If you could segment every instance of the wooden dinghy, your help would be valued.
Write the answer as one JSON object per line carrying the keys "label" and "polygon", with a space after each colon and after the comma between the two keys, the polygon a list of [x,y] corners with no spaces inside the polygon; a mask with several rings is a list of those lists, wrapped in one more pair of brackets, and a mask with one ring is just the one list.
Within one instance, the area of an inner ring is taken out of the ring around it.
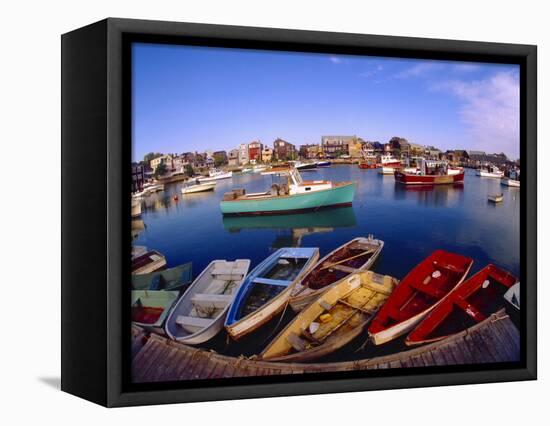
{"label": "wooden dinghy", "polygon": [[189,287],[170,313],[165,326],[166,334],[171,338],[187,344],[198,344],[206,342],[219,333],[223,328],[225,317],[230,305],[243,282],[251,264],[249,259],[239,259],[234,261],[216,260],[212,261]]}
{"label": "wooden dinghy", "polygon": [[302,280],[295,285],[291,292],[290,305],[295,312],[299,312],[315,300],[339,281],[349,276],[354,273],[370,269],[376,260],[383,248],[385,242],[373,238],[370,234],[368,238],[360,237],[352,240],[334,250],[323,258],[306,274]]}
{"label": "wooden dinghy", "polygon": [[377,345],[390,341],[410,331],[432,310],[442,301],[445,296],[464,280],[471,267],[473,262],[471,258],[437,249],[428,257],[407,274],[374,319],[369,328],[369,334],[373,342]]}
{"label": "wooden dinghy", "polygon": [[498,203],[503,201],[503,196],[505,196],[501,193],[499,194],[493,194],[488,196],[488,201],[490,201],[494,203]]}
{"label": "wooden dinghy", "polygon": [[164,334],[163,327],[166,318],[171,308],[178,298],[180,292],[176,291],[162,291],[140,290],[132,290],[131,297],[131,313],[132,323],[145,329],[159,334]]}
{"label": "wooden dinghy", "polygon": [[180,290],[192,282],[192,263],[188,262],[175,267],[147,274],[133,275],[131,278],[132,288],[136,290]]}
{"label": "wooden dinghy", "polygon": [[132,258],[132,263],[131,270],[132,275],[146,274],[154,272],[163,269],[166,265],[166,259],[162,254],[155,250],[150,250]]}
{"label": "wooden dinghy", "polygon": [[461,284],[444,299],[433,311],[428,314],[410,334],[405,341],[407,345],[411,346],[440,340],[461,332],[485,320],[494,313],[503,308],[504,304],[503,296],[517,281],[516,277],[494,265],[490,264]]}
{"label": "wooden dinghy", "polygon": [[301,279],[303,275],[309,271],[317,261],[319,256],[319,248],[291,248],[281,248],[259,264],[248,276],[236,296],[229,310],[225,324],[226,329],[231,337],[237,340],[254,331],[282,312],[288,302],[293,285]]}
{"label": "wooden dinghy", "polygon": [[385,302],[398,282],[395,278],[380,275],[370,271],[364,271],[352,275],[340,281],[302,311],[269,345],[261,354],[260,358],[268,361],[301,362],[313,360],[331,353],[344,346],[362,333],[379,309]]}

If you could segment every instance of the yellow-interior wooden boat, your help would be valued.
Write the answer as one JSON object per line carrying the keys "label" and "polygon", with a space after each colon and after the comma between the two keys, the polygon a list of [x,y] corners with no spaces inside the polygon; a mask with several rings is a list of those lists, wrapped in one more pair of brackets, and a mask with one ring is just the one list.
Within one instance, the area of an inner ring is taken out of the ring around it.
{"label": "yellow-interior wooden boat", "polygon": [[387,299],[399,281],[393,277],[380,275],[370,271],[366,271],[354,274],[344,279],[301,312],[264,350],[260,355],[261,359],[272,361],[301,362],[313,360],[331,353],[349,343],[363,331]]}

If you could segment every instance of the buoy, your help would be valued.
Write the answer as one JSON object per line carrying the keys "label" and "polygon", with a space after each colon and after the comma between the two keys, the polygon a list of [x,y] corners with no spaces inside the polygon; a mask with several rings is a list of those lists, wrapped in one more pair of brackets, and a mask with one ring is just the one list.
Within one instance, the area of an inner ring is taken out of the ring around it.
{"label": "buoy", "polygon": [[173,199],[175,200],[173,201],[178,201],[178,199],[179,199],[177,195],[174,195]]}

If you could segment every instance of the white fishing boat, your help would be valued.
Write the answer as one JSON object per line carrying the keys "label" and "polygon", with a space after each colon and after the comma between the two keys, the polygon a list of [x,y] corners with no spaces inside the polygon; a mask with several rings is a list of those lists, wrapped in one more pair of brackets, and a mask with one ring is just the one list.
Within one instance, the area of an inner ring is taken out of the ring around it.
{"label": "white fishing boat", "polygon": [[146,192],[146,195],[165,190],[164,189],[164,184],[158,183],[146,183],[143,187],[143,191]]}
{"label": "white fishing boat", "polygon": [[166,334],[171,338],[187,344],[201,344],[213,338],[223,327],[227,312],[237,292],[240,288],[249,270],[250,260],[246,259],[238,259],[234,261],[214,260],[208,265],[190,286],[171,311],[166,321],[165,328]]}
{"label": "white fishing boat", "polygon": [[519,170],[512,170],[506,174],[508,175],[501,178],[501,185],[511,187],[520,187],[520,174]]}
{"label": "white fishing boat", "polygon": [[186,186],[181,189],[181,194],[186,194],[202,192],[211,191],[215,189],[216,183],[214,180],[213,182],[201,183],[193,185]]}
{"label": "white fishing boat", "polygon": [[230,171],[226,172],[213,169],[210,171],[208,176],[201,176],[196,179],[200,183],[218,180],[231,178],[234,172]]}
{"label": "white fishing boat", "polygon": [[476,175],[482,177],[497,178],[501,178],[504,176],[504,172],[500,170],[497,166],[492,165],[488,165],[490,166],[483,167],[478,170],[477,169]]}

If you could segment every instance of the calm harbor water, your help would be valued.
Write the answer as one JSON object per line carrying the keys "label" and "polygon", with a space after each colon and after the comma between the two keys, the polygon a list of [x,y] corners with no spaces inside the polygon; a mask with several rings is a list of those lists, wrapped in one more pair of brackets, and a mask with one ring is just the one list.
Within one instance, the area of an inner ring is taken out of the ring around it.
{"label": "calm harbor water", "polygon": [[[224,192],[243,186],[249,192],[263,191],[271,186],[271,177],[258,174],[235,174],[232,179],[218,181],[214,192],[181,195],[182,183],[167,184],[164,191],[148,197],[143,201],[141,222],[135,222],[138,228],[143,224],[143,229],[133,243],[157,250],[166,256],[168,268],[192,260],[195,277],[212,259],[251,258],[251,269],[276,249],[286,246],[319,247],[322,256],[352,238],[371,234],[385,241],[385,246],[373,270],[402,279],[408,271],[436,249],[443,249],[472,257],[474,261],[472,273],[493,262],[519,277],[519,227],[520,195],[519,188],[502,187],[498,179],[476,177],[474,170],[467,170],[464,184],[459,186],[406,187],[395,184],[393,176],[380,176],[377,170],[361,170],[355,165],[341,165],[302,173],[304,179],[327,179],[335,181],[357,181],[358,185],[353,206],[296,215],[224,218],[218,208]],[[504,193],[504,201],[496,205],[487,201],[488,194]],[[178,195],[179,201],[172,200],[174,195]]]}
{"label": "calm harbor water", "polygon": [[[195,277],[214,259],[251,259],[251,269],[278,248],[288,246],[319,247],[321,257],[354,237],[372,234],[386,243],[383,250],[372,270],[401,279],[415,266],[436,249],[443,249],[472,257],[475,261],[470,275],[491,262],[519,276],[519,219],[520,193],[519,188],[502,187],[498,179],[476,177],[474,170],[467,170],[464,184],[459,186],[405,187],[395,183],[393,176],[382,176],[375,170],[361,170],[356,166],[344,165],[302,173],[305,179],[329,179],[335,181],[356,181],[358,184],[353,206],[295,215],[249,217],[223,217],[218,207],[224,192],[243,186],[249,192],[263,191],[270,187],[272,177],[259,174],[234,175],[232,179],[218,181],[215,192],[181,195],[182,183],[166,185],[165,190],[143,200],[141,219],[134,224],[140,231],[133,243],[157,250],[165,255],[168,268],[191,260]],[[232,342],[225,333],[221,333],[202,347],[233,356],[258,354],[265,346],[294,316],[289,308],[284,314],[242,341]],[[378,356],[409,349],[400,338],[386,345],[361,345],[367,340],[365,333],[344,348],[324,358],[323,361],[340,361]],[[504,193],[504,201],[496,205],[487,200],[488,194]],[[178,202],[172,198],[178,194]]]}

